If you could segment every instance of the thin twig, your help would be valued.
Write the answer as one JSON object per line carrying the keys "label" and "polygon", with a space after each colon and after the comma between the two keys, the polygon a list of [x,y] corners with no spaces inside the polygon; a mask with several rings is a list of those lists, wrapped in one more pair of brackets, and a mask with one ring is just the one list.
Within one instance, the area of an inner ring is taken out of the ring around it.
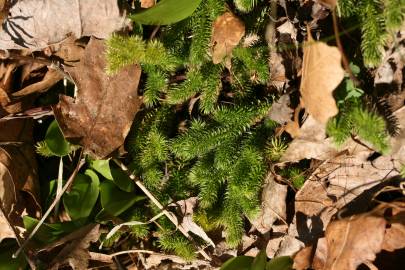
{"label": "thin twig", "polygon": [[[193,238],[191,236],[186,229],[184,229],[182,225],[178,223],[178,221],[176,217],[171,213],[164,208],[164,207],[155,197],[143,184],[140,179],[135,176],[134,174],[130,173],[128,169],[122,162],[117,159],[113,159],[114,162],[126,173],[145,194],[165,215],[179,230],[179,231],[191,241],[194,242]],[[208,260],[212,260],[204,250],[200,249],[199,251],[202,256]]]}
{"label": "thin twig", "polygon": [[334,32],[337,46],[342,56],[342,60],[343,66],[345,70],[348,74],[350,78],[356,86],[359,86],[360,85],[360,81],[356,78],[352,71],[350,67],[349,62],[344,52],[344,51],[340,38],[338,26],[337,18],[335,9],[332,10],[333,26]]}
{"label": "thin twig", "polygon": [[69,178],[62,190],[62,192],[56,196],[54,200],[46,212],[41,219],[34,228],[29,235],[24,241],[18,250],[14,253],[12,257],[15,258],[19,255],[20,251],[21,252],[36,233],[40,227],[52,211],[53,209],[60,200],[62,196],[70,186],[72,183],[81,167],[84,165],[85,161],[82,157],[82,151],[80,152],[79,161],[76,167]]}

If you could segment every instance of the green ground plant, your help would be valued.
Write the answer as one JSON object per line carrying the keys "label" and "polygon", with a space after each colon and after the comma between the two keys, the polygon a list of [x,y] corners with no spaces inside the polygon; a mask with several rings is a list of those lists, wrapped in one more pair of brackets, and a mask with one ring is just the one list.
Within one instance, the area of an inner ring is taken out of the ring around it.
{"label": "green ground plant", "polygon": [[[276,95],[269,91],[268,45],[264,39],[266,27],[269,21],[267,2],[255,0],[192,0],[197,8],[189,17],[184,9],[180,17],[165,18],[166,25],[161,25],[158,30],[140,13],[131,17],[143,25],[135,25],[133,33],[125,35],[113,35],[107,42],[108,73],[113,74],[129,64],[140,64],[143,72],[139,91],[143,94],[144,107],[137,115],[125,145],[129,153],[128,161],[130,170],[163,205],[196,196],[200,199],[194,214],[194,220],[207,231],[219,229],[224,230],[229,247],[237,247],[241,242],[247,218],[253,219],[259,210],[261,186],[270,163],[277,162],[287,148],[288,139],[275,136],[276,123],[268,118],[268,112]],[[178,232],[177,228],[164,215],[153,223],[147,221],[161,212],[136,188],[132,180],[109,160],[89,160],[85,164],[86,173],[79,175],[81,185],[72,188],[77,194],[64,195],[65,209],[68,213],[78,213],[71,224],[46,224],[43,234],[62,235],[89,222],[101,223],[112,229],[112,221],[135,222],[140,224],[127,226],[108,239],[103,235],[104,248],[112,248],[121,237],[127,236],[135,242],[147,237],[153,238],[153,245],[191,260],[196,257],[196,245]],[[389,151],[386,120],[375,111],[364,105],[364,91],[356,86],[349,78],[345,78],[335,94],[340,113],[328,123],[327,132],[339,146],[352,136],[358,136],[383,154]],[[365,65],[369,66],[376,65],[381,58],[380,51],[386,40],[387,34],[398,26],[403,20],[403,1],[362,1],[357,5],[352,0],[339,1],[339,8],[342,16],[355,18],[361,22],[363,34],[362,47]],[[256,43],[244,46],[242,42],[232,51],[231,68],[223,63],[213,64],[210,54],[211,39],[213,22],[228,9],[243,19],[246,26],[246,34],[260,37]],[[58,126],[52,123],[45,139],[37,144],[37,152],[46,157],[57,156],[62,159],[76,149],[62,138]],[[284,174],[296,189],[301,188],[305,180],[301,168],[286,169]],[[90,193],[94,199],[84,211],[69,203],[69,196],[83,196]],[[37,220],[26,219],[26,227],[31,229]],[[63,140],[59,148],[54,148],[54,140]],[[55,189],[50,187],[49,197],[55,196]],[[381,12],[382,5],[391,8]]]}

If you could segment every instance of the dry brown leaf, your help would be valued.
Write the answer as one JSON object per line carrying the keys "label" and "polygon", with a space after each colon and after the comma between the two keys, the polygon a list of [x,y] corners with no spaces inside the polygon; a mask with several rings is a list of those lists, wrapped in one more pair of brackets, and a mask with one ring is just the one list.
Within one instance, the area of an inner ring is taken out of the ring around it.
{"label": "dry brown leaf", "polygon": [[120,29],[126,25],[126,19],[120,13],[117,1],[111,0],[90,1],[86,0],[73,1],[67,0],[47,0],[41,1],[31,0],[16,1],[9,11],[9,15],[3,24],[4,31],[0,31],[0,49],[23,49],[28,48],[32,50],[41,50],[49,45],[63,41],[70,35],[72,35],[78,38],[85,36],[94,36],[100,38],[106,38],[115,31]]}
{"label": "dry brown leaf", "polygon": [[277,27],[277,31],[281,34],[286,34],[290,35],[291,38],[295,43],[297,39],[297,29],[294,25],[290,20],[287,20],[286,22],[281,25]]}
{"label": "dry brown leaf", "polygon": [[53,260],[50,264],[51,265],[50,269],[58,270],[60,266],[64,264],[68,264],[74,269],[79,270],[83,270],[88,269],[88,262],[90,258],[89,249],[90,243],[98,240],[100,236],[99,225],[89,224],[75,231],[66,237],[67,241],[64,245],[61,251],[55,256]]}
{"label": "dry brown leaf", "polygon": [[[1,243],[3,239],[10,238],[14,238],[16,237],[14,232],[10,226],[8,219],[4,216],[0,208],[0,243]],[[1,164],[0,166],[1,167]],[[1,168],[0,169],[1,171]]]}
{"label": "dry brown leaf", "polygon": [[272,173],[270,172],[267,176],[265,180],[265,185],[262,192],[261,199],[262,204],[259,215],[256,219],[252,221],[253,226],[261,233],[264,234],[270,231],[274,223],[278,220],[285,221],[286,219],[286,206],[287,186],[279,184],[275,181]]}
{"label": "dry brown leaf", "polygon": [[122,145],[141,103],[137,93],[137,89],[140,77],[141,71],[139,66],[133,65],[125,68],[117,74],[113,76],[108,76],[105,72],[105,46],[103,41],[92,38],[86,47],[84,56],[82,60],[77,66],[68,68],[67,70],[77,85],[78,90],[76,99],[66,96],[61,96],[60,101],[53,109],[56,118],[62,130],[65,137],[69,140],[84,147],[85,152],[97,158],[103,158],[110,154],[117,148]]}
{"label": "dry brown leaf", "polygon": [[298,123],[294,121],[290,121],[284,126],[284,130],[290,134],[292,138],[296,138],[300,136],[301,135],[301,131]]}
{"label": "dry brown leaf", "polygon": [[302,249],[296,254],[295,253],[294,260],[293,269],[298,270],[305,270],[311,267],[311,260],[313,251],[313,247],[311,246],[309,246]]}
{"label": "dry brown leaf", "polygon": [[271,119],[282,125],[290,121],[292,117],[294,110],[290,108],[290,98],[288,94],[283,94],[277,101],[273,103],[268,115],[270,119]]}
{"label": "dry brown leaf", "polygon": [[303,124],[301,128],[294,122],[289,123],[290,127],[286,125],[286,131],[290,133],[293,138],[295,138],[289,145],[286,151],[283,155],[280,160],[282,162],[294,162],[299,161],[303,159],[310,159],[312,158],[322,160],[333,158],[338,152],[336,148],[333,144],[331,140],[326,138],[325,126],[317,121],[310,115]]}
{"label": "dry brown leaf", "polygon": [[[397,202],[397,203],[393,205],[397,207],[392,207],[392,216],[386,217],[390,226],[386,226],[386,227],[382,249],[387,251],[392,252],[396,250],[405,248],[405,203],[401,203]],[[387,209],[391,205],[387,205]]]}
{"label": "dry brown leaf", "polygon": [[31,84],[24,88],[12,94],[13,97],[19,97],[35,93],[41,93],[46,91],[54,85],[63,78],[63,75],[58,71],[54,69],[49,69],[42,80],[39,82],[32,84]]}
{"label": "dry brown leaf", "polygon": [[141,4],[141,8],[149,8],[155,5],[156,4],[156,0],[140,0]]}
{"label": "dry brown leaf", "polygon": [[[37,166],[34,151],[32,144],[32,127],[33,121],[26,119],[13,119],[11,120],[0,120],[0,156],[0,201],[2,210],[5,216],[2,222],[7,222],[14,226],[22,226],[22,220],[21,215],[25,212],[36,218],[40,214],[39,196],[39,187],[37,171]],[[4,230],[0,235],[7,234]]]}
{"label": "dry brown leaf", "polygon": [[[303,186],[297,193],[295,199],[295,209],[296,213],[293,223],[289,226],[288,234],[280,245],[277,255],[291,255],[312,242],[322,234],[332,217],[340,209],[361,195],[370,198],[370,189],[381,183],[387,183],[387,179],[397,176],[401,165],[405,163],[405,107],[393,113],[399,120],[400,134],[391,139],[392,150],[391,155],[378,157],[372,161],[368,160],[373,151],[350,140],[342,147],[341,152],[333,151],[333,146],[328,139],[324,140],[325,132],[319,132],[315,125],[303,123],[307,131],[302,133],[308,135],[305,140],[295,139],[290,145],[282,159],[284,161],[296,162],[302,159],[309,158],[324,160],[312,173]],[[311,119],[312,124],[320,124]],[[309,143],[311,139],[315,140],[313,144]],[[318,152],[314,149],[322,149]],[[367,206],[367,202],[362,203]],[[321,146],[323,141],[325,145]]]}
{"label": "dry brown leaf", "polygon": [[2,107],[7,105],[10,101],[10,99],[6,91],[4,91],[0,86],[0,106],[2,106]]}
{"label": "dry brown leaf", "polygon": [[[332,270],[354,270],[363,263],[369,265],[374,269],[372,263],[375,259],[377,254],[384,249],[389,251],[393,251],[404,247],[405,202],[398,201],[393,203],[383,203],[371,211],[364,213],[333,221],[327,227],[324,238],[319,239],[316,245],[316,250],[312,258],[313,252],[308,252],[312,246],[303,249],[296,254],[294,260],[295,269],[305,269],[309,268],[317,270],[329,269]],[[402,228],[396,225],[400,225]]]}
{"label": "dry brown leaf", "polygon": [[244,23],[240,19],[230,12],[226,12],[215,20],[213,26],[211,44],[211,50],[213,63],[216,64],[220,63],[225,60],[228,67],[230,67],[230,60],[232,55],[232,51],[238,44],[244,35],[245,33],[245,27]]}
{"label": "dry brown leaf", "polygon": [[318,0],[316,1],[323,5],[332,10],[336,7],[337,1],[338,0]]}
{"label": "dry brown leaf", "polygon": [[271,238],[267,244],[266,249],[266,253],[269,258],[274,258],[276,253],[278,250],[282,241],[288,230],[288,224],[283,224],[279,225],[273,224],[272,229],[272,236]]}
{"label": "dry brown leaf", "polygon": [[326,43],[314,41],[309,30],[308,40],[304,45],[304,49],[302,72],[302,76],[300,90],[304,106],[307,112],[312,115],[315,119],[321,123],[326,124],[329,118],[333,117],[339,112],[332,94],[334,90],[340,83],[344,77],[344,71],[341,65],[341,55],[337,47],[329,46]]}
{"label": "dry brown leaf", "polygon": [[181,216],[181,223],[180,225],[187,231],[191,232],[196,235],[200,237],[205,241],[214,247],[216,247],[214,243],[202,228],[194,222],[192,217],[194,212],[194,208],[196,207],[198,202],[198,198],[196,197],[190,197],[190,198],[172,203],[168,206],[176,206],[180,208]]}
{"label": "dry brown leaf", "polygon": [[376,257],[376,253],[380,252],[384,237],[385,227],[386,222],[383,217],[380,217],[366,214],[356,217],[352,217],[340,220],[337,220],[329,224],[326,230],[325,235],[327,242],[327,259],[323,268],[333,270],[356,270],[359,265],[367,261],[372,262]]}

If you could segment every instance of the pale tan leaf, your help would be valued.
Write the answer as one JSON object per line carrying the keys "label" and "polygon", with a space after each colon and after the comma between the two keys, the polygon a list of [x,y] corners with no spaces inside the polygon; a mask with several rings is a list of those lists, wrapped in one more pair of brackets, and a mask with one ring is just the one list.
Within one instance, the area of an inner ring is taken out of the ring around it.
{"label": "pale tan leaf", "polygon": [[294,257],[293,269],[298,270],[305,270],[309,268],[310,268],[312,262],[311,261],[313,247],[311,245],[300,250]]}
{"label": "pale tan leaf", "polygon": [[358,266],[364,262],[373,261],[376,257],[376,253],[380,252],[384,237],[385,227],[386,222],[383,217],[379,217],[367,214],[356,217],[352,217],[335,221],[330,223],[325,233],[328,249],[328,256],[325,264],[324,269],[337,270],[356,270]]}
{"label": "pale tan leaf", "polygon": [[238,44],[244,35],[245,33],[245,25],[240,19],[230,12],[226,12],[215,20],[213,26],[211,44],[211,50],[213,63],[216,64],[221,63],[224,59],[229,62],[232,55],[232,51]]}
{"label": "pale tan leaf", "polygon": [[382,249],[387,251],[392,252],[396,250],[405,248],[405,203],[397,202],[393,204],[388,204],[386,208],[390,208],[390,206],[396,206],[392,208],[392,216],[387,217],[388,223],[389,221],[390,226],[386,226],[386,229],[384,237],[384,241],[382,247]]}
{"label": "pale tan leaf", "polygon": [[318,0],[316,1],[323,5],[332,10],[336,7],[337,1],[338,0]]}
{"label": "pale tan leaf", "polygon": [[272,173],[268,173],[268,174],[265,180],[265,185],[262,192],[261,199],[262,203],[259,215],[256,219],[252,221],[253,226],[261,233],[264,234],[270,231],[274,223],[278,220],[285,221],[286,219],[286,207],[287,185],[283,185],[279,184],[275,181]]}
{"label": "pale tan leaf", "polygon": [[339,51],[336,47],[330,46],[322,42],[317,42],[313,40],[310,34],[308,36],[308,40],[304,45],[304,51],[301,83],[300,90],[304,106],[307,112],[313,116],[318,121],[324,124],[339,112],[332,94],[334,90],[340,83],[344,77],[344,71],[341,65],[341,55]]}
{"label": "pale tan leaf", "polygon": [[49,45],[63,41],[70,35],[72,35],[78,38],[85,36],[93,36],[99,38],[106,38],[112,33],[127,25],[127,20],[120,12],[118,4],[116,0],[101,0],[97,1],[79,0],[75,1],[67,0],[45,0],[41,1],[33,0],[26,0],[22,1],[16,1],[9,10],[9,14],[2,27],[7,31],[0,31],[0,49],[23,49],[28,48],[32,50],[41,50]]}
{"label": "pale tan leaf", "polygon": [[196,197],[190,197],[190,198],[172,203],[168,206],[176,206],[180,208],[181,216],[182,216],[180,225],[187,231],[191,232],[196,235],[200,237],[205,241],[214,247],[216,247],[214,243],[202,228],[194,222],[192,217],[194,212],[194,210],[198,202],[198,198]]}
{"label": "pale tan leaf", "polygon": [[300,128],[298,123],[293,121],[289,121],[285,126],[285,131],[289,133],[290,134],[292,138],[296,138],[300,136],[301,133]]}
{"label": "pale tan leaf", "polygon": [[156,4],[156,0],[140,0],[141,4],[141,8],[149,8],[155,5]]}
{"label": "pale tan leaf", "polygon": [[268,115],[270,119],[271,119],[282,125],[290,121],[291,121],[292,116],[294,111],[290,107],[290,98],[288,94],[284,94],[274,103],[273,103]]}
{"label": "pale tan leaf", "polygon": [[338,152],[331,140],[326,138],[325,126],[317,121],[310,115],[303,124],[301,128],[294,122],[290,122],[286,127],[286,131],[289,132],[294,139],[289,145],[287,149],[279,161],[286,162],[295,162],[304,159],[310,159],[312,158],[322,160],[333,158]]}

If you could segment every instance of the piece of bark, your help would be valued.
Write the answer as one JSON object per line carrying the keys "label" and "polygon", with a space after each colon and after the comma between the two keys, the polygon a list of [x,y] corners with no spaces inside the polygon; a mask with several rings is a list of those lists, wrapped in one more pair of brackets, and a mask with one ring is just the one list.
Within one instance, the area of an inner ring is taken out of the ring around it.
{"label": "piece of bark", "polygon": [[105,46],[104,41],[92,38],[86,47],[82,61],[74,67],[67,67],[66,69],[78,87],[77,95],[76,99],[66,96],[60,96],[60,102],[52,109],[66,139],[73,143],[83,146],[86,153],[96,158],[102,159],[109,155],[116,149],[123,144],[125,138],[128,133],[135,115],[139,109],[141,102],[138,97],[137,90],[141,72],[139,65],[132,65],[125,68],[115,75],[109,77],[105,71],[106,62],[105,57]]}

